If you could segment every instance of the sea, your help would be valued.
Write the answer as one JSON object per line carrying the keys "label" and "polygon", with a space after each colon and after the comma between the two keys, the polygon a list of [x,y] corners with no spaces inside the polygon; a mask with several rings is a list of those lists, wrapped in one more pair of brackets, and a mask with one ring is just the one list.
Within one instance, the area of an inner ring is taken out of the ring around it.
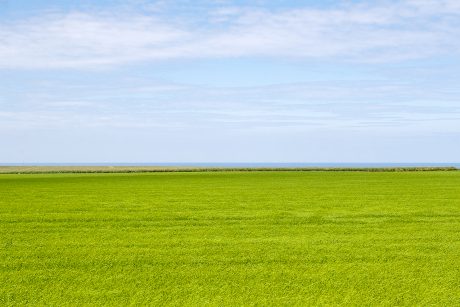
{"label": "sea", "polygon": [[281,162],[150,162],[140,163],[110,162],[74,163],[28,163],[0,163],[0,166],[146,166],[183,167],[187,166],[192,167],[211,167],[234,168],[317,168],[372,168],[395,167],[455,167],[460,169],[460,163],[432,163],[428,162],[424,163],[369,163],[368,162],[362,163],[359,162],[355,163],[326,162],[322,163],[304,162],[285,163]]}

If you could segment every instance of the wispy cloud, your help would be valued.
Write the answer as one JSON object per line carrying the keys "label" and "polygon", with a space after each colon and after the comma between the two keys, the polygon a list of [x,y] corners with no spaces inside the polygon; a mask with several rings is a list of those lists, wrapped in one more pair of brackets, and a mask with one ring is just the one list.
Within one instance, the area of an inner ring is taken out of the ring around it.
{"label": "wispy cloud", "polygon": [[148,12],[136,12],[132,10],[107,12],[81,12],[49,13],[25,19],[0,22],[0,68],[92,68],[148,61],[176,59],[264,56],[268,57],[325,58],[339,58],[343,60],[371,62],[378,61],[394,61],[419,58],[448,53],[458,55],[460,51],[460,3],[455,0],[408,0],[392,2],[371,2],[366,4],[344,5],[325,9],[298,8],[271,10],[258,7],[225,7],[209,9],[201,18],[188,16],[172,19],[162,13],[162,5]]}
{"label": "wispy cloud", "polygon": [[457,97],[459,93],[446,93],[434,90],[435,85],[426,84],[421,92],[418,83],[414,85],[388,81],[384,82],[368,81],[298,83],[248,87],[218,87],[160,83],[149,86],[142,84],[127,84],[123,87],[114,85],[106,88],[90,84],[75,89],[63,87],[60,82],[45,85],[39,81],[39,86],[27,93],[18,93],[15,100],[21,102],[4,106],[0,116],[0,129],[12,128],[28,130],[37,128],[64,129],[71,127],[90,129],[94,127],[158,128],[164,131],[187,131],[198,128],[223,131],[268,129],[266,131],[289,129],[298,131],[360,129],[368,131],[385,131],[421,133],[441,131],[459,132],[460,105]]}

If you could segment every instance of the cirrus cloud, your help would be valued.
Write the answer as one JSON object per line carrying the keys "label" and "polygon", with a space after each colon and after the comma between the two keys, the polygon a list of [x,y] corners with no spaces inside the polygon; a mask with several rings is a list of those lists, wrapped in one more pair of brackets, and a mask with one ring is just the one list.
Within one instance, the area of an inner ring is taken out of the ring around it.
{"label": "cirrus cloud", "polygon": [[25,19],[0,22],[0,68],[40,69],[47,68],[92,68],[150,61],[159,61],[175,59],[215,58],[260,56],[267,57],[323,58],[337,58],[341,60],[370,62],[381,61],[395,61],[433,56],[446,53],[458,55],[460,44],[457,39],[460,35],[460,6],[457,1],[427,1],[405,1],[341,6],[323,9],[303,8],[294,8],[279,10],[271,10],[254,7],[226,7],[210,9],[204,16],[172,19],[158,10],[152,13],[116,10],[112,12],[75,12],[49,13]]}

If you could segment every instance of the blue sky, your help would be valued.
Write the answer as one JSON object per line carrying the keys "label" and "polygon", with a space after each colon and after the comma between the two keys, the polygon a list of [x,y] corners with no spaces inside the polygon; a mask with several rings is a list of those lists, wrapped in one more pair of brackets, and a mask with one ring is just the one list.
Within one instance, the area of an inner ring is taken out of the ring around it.
{"label": "blue sky", "polygon": [[0,163],[132,162],[460,162],[460,2],[456,0],[359,1],[227,1],[223,0],[173,1],[64,1],[0,0]]}

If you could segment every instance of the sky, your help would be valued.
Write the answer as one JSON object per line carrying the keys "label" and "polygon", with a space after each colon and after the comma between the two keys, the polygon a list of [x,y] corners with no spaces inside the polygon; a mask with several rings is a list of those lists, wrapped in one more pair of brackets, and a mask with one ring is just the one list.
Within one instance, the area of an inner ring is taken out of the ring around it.
{"label": "sky", "polygon": [[439,163],[460,162],[460,0],[357,1],[207,0],[186,1],[98,0],[0,0],[0,163],[122,163],[212,162],[405,163]]}

